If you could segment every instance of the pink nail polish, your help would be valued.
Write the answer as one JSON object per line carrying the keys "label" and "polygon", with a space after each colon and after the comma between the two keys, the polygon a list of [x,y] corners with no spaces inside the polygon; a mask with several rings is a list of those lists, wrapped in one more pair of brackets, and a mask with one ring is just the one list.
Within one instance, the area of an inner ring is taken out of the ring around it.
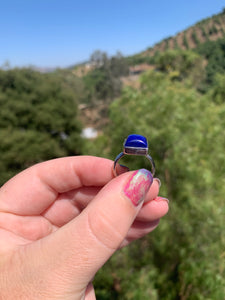
{"label": "pink nail polish", "polygon": [[137,206],[143,201],[145,196],[149,189],[153,181],[153,179],[152,175],[148,170],[144,169],[140,169],[140,170],[135,171],[129,179],[124,188],[124,193],[131,201],[135,206]]}

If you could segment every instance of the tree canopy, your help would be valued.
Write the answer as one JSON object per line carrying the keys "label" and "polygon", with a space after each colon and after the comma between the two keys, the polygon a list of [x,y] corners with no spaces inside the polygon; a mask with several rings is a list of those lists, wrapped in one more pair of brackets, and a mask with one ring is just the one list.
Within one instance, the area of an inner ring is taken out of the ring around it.
{"label": "tree canopy", "polygon": [[206,71],[206,83],[208,87],[208,88],[213,84],[215,77],[217,73],[225,74],[225,38],[221,39],[216,40],[218,41],[209,41],[203,44],[199,45],[196,49],[197,52],[203,56],[207,60]]}
{"label": "tree canopy", "polygon": [[0,137],[1,141],[0,145],[1,161],[0,165],[1,183],[22,169],[37,162],[61,156],[77,154],[81,152],[82,142],[80,136],[81,126],[77,118],[77,99],[69,85],[65,85],[58,75],[54,74],[41,74],[29,69],[13,69],[15,70],[0,71]]}
{"label": "tree canopy", "polygon": [[120,77],[128,74],[129,71],[127,62],[119,51],[115,56],[110,57],[104,52],[97,50],[91,55],[90,60],[91,65],[92,64],[93,68],[84,78],[84,83],[87,91],[86,96],[85,102],[94,103],[99,100],[111,100],[119,95],[122,87],[122,83],[121,82]]}

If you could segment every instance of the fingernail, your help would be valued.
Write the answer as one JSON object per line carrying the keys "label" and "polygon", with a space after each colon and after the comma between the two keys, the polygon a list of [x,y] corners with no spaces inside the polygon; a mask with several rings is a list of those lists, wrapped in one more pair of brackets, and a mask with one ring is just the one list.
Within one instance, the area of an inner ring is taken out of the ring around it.
{"label": "fingernail", "polygon": [[129,167],[128,167],[124,165],[120,164],[120,167],[126,171],[126,172],[129,171]]}
{"label": "fingernail", "polygon": [[117,164],[116,167],[116,172],[117,176],[127,172],[129,171],[129,168],[126,166],[119,164]]}
{"label": "fingernail", "polygon": [[156,200],[159,201],[167,201],[165,202],[169,203],[169,200],[167,198],[161,197],[157,197]]}
{"label": "fingernail", "polygon": [[129,168],[127,166],[120,164],[121,167]]}
{"label": "fingernail", "polygon": [[145,196],[149,189],[153,181],[153,179],[152,175],[148,170],[144,169],[140,169],[140,170],[135,171],[129,179],[124,188],[124,193],[131,201],[135,206],[137,206],[144,200]]}
{"label": "fingernail", "polygon": [[159,188],[161,187],[161,182],[159,178],[154,178],[154,180],[158,182]]}

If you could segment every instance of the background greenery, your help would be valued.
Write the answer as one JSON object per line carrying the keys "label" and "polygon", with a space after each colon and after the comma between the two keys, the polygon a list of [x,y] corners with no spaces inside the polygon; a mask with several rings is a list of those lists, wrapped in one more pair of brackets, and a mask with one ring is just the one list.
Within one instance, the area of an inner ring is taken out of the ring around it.
{"label": "background greenery", "polygon": [[82,141],[80,136],[81,126],[77,119],[77,97],[69,83],[62,79],[61,73],[57,74],[43,74],[27,69],[15,69],[13,70],[0,70],[0,151],[1,158],[0,165],[0,183],[2,183],[16,173],[25,168],[35,163],[52,158],[81,153]]}
{"label": "background greenery", "polygon": [[[170,49],[163,52],[158,52],[148,60],[140,60],[139,56],[125,58],[119,53],[112,57],[100,51],[96,51],[91,58],[93,68],[81,77],[76,76],[72,70],[59,70],[45,75],[30,69],[0,70],[0,183],[2,184],[17,172],[37,162],[66,155],[88,154],[114,158],[120,152],[124,138],[131,133],[143,134],[148,138],[150,151],[156,163],[157,176],[162,180],[161,194],[170,199],[170,212],[161,222],[160,226],[151,234],[114,255],[97,275],[95,281],[97,299],[218,299],[224,299],[225,291],[225,238],[224,231],[225,209],[224,203],[225,187],[225,62],[225,38],[213,42],[209,41],[193,50]],[[97,139],[88,141],[81,138],[82,126],[79,119],[78,105],[84,103],[93,107],[102,101],[106,104],[109,121]],[[137,87],[128,86],[122,87],[121,78],[129,73],[129,66],[138,62],[145,62],[152,64],[152,70],[144,73],[140,78]],[[135,160],[128,157],[125,162],[132,168],[148,167],[148,162],[140,159]]]}
{"label": "background greenery", "polygon": [[[157,175],[162,181],[161,193],[170,199],[170,212],[161,222],[157,230],[147,237],[116,254],[96,276],[97,299],[224,299],[225,291],[225,238],[224,231],[225,209],[224,201],[225,167],[225,132],[225,68],[222,63],[225,59],[224,38],[215,42],[208,42],[193,51],[177,49],[158,53],[150,60],[155,68],[141,76],[138,87],[125,87],[122,91],[121,96],[112,102],[109,109],[110,122],[108,127],[104,129],[104,134],[100,136],[86,148],[87,152],[103,155],[114,159],[121,149],[124,138],[131,133],[143,134],[148,137],[150,145],[150,151],[156,163]],[[149,168],[148,161],[128,157],[123,162],[133,169],[143,167]]]}

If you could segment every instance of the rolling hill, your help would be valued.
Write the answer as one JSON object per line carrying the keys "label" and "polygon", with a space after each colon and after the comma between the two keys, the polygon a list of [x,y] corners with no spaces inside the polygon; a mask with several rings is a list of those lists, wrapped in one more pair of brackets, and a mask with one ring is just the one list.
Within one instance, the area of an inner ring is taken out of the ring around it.
{"label": "rolling hill", "polygon": [[225,37],[225,8],[221,13],[214,15],[211,17],[204,19],[190,27],[178,33],[174,36],[169,37],[162,40],[153,46],[144,51],[133,56],[130,56],[129,59],[134,64],[139,61],[142,61],[142,58],[149,58],[153,56],[158,52],[162,52],[171,49],[193,49],[198,47],[199,45],[208,41],[215,41],[221,38]]}

